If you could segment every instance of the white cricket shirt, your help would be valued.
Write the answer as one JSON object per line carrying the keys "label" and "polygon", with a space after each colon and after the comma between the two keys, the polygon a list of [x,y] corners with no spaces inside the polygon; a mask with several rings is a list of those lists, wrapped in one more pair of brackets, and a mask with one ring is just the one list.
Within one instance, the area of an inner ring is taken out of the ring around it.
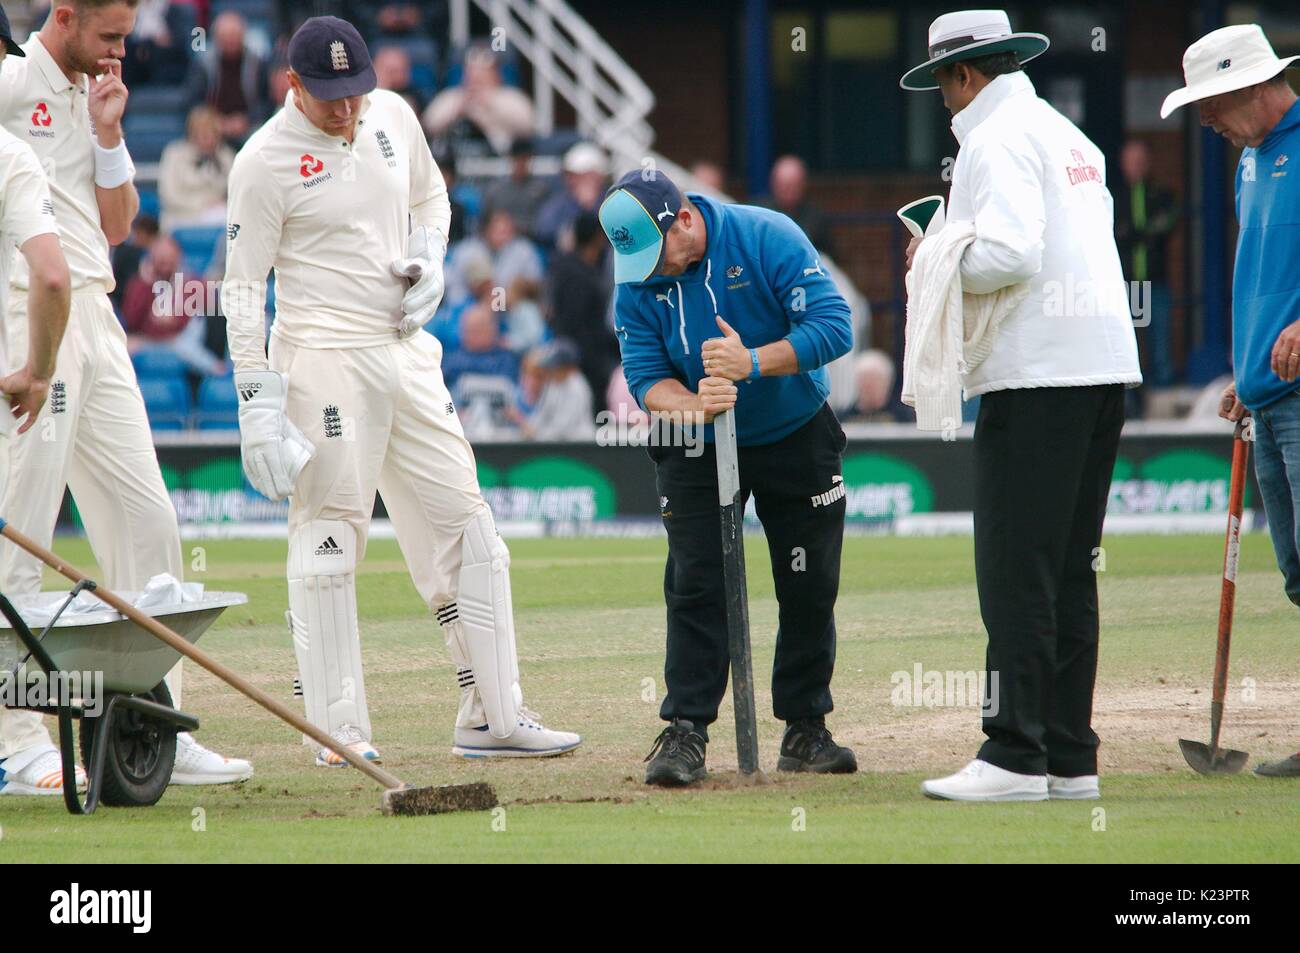
{"label": "white cricket shirt", "polygon": [[[94,132],[88,109],[87,79],[83,74],[78,85],[69,80],[50,55],[36,33],[21,45],[27,57],[7,56],[0,68],[0,126],[32,148],[47,179],[74,291],[111,291],[114,287],[109,244],[102,230],[94,180]],[[11,279],[13,287],[24,292],[28,286],[26,261],[17,261]]]}
{"label": "white cricket shirt", "polygon": [[[38,234],[58,234],[50,193],[37,158],[29,148],[6,130],[0,128],[0,315],[7,313],[7,299],[10,270],[14,257],[21,258],[16,249]],[[0,375],[18,369],[9,365],[5,332],[0,321]]]}
{"label": "white cricket shirt", "polygon": [[405,255],[411,225],[427,225],[447,236],[450,222],[450,205],[443,177],[432,157],[417,117],[405,100],[391,92],[377,89],[363,99],[353,144],[314,126],[296,105],[291,91],[284,107],[250,138],[237,156],[229,179],[227,259],[223,297],[231,355],[238,370],[266,368],[263,285],[272,267],[275,273],[275,320],[271,333],[294,345],[309,348],[365,347],[394,342],[408,280],[393,275],[391,264]]}

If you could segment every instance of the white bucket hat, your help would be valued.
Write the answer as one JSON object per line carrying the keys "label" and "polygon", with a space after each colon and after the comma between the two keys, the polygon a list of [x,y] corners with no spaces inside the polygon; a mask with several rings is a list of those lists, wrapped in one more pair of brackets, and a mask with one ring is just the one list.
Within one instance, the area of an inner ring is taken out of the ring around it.
{"label": "white bucket hat", "polygon": [[593,144],[586,142],[578,142],[565,153],[562,164],[563,171],[572,174],[581,174],[591,172],[597,172],[603,175],[608,175],[609,169],[609,161],[604,151]]}
{"label": "white bucket hat", "polygon": [[968,10],[944,14],[931,23],[928,33],[929,61],[910,69],[899,81],[903,89],[916,91],[938,89],[938,84],[932,74],[939,67],[955,62],[1002,52],[1014,52],[1022,65],[1046,51],[1049,45],[1048,37],[1034,33],[1012,33],[1007,13],[1002,10]]}
{"label": "white bucket hat", "polygon": [[1279,59],[1258,24],[1246,24],[1225,27],[1211,32],[1188,47],[1182,61],[1186,85],[1170,93],[1165,99],[1160,112],[1161,118],[1166,118],[1183,105],[1264,82],[1285,69],[1300,56]]}

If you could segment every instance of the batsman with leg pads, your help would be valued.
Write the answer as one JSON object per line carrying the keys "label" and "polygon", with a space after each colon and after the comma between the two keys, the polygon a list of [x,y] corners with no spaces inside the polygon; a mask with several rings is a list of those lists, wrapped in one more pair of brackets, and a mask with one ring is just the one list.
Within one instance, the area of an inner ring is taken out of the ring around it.
{"label": "batsman with leg pads", "polygon": [[[441,375],[441,344],[422,330],[441,301],[450,207],[445,185],[415,115],[402,98],[377,88],[365,43],[350,24],[330,16],[307,20],[289,43],[291,91],[283,109],[249,139],[232,168],[224,303],[237,379],[244,469],[254,487],[273,500],[289,497],[288,620],[308,719],[369,761],[380,761],[372,740],[358,629],[354,573],[364,553],[376,491],[383,497],[414,584],[442,627],[462,692],[452,751],[464,757],[536,757],[565,753],[580,744],[578,735],[546,729],[521,701],[509,582],[509,555],[479,489],[474,458]],[[276,314],[268,350],[265,344],[265,277],[273,267],[277,278]],[[345,764],[336,753],[320,747],[317,765]]]}

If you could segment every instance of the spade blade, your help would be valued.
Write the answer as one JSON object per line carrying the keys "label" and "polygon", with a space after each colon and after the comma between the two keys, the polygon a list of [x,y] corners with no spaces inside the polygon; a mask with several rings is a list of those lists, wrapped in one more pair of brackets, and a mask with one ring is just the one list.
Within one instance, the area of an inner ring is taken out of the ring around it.
{"label": "spade blade", "polygon": [[1240,772],[1247,762],[1249,755],[1243,751],[1219,748],[1215,755],[1207,744],[1181,738],[1179,745],[1186,761],[1194,770],[1203,775],[1214,774],[1234,774]]}

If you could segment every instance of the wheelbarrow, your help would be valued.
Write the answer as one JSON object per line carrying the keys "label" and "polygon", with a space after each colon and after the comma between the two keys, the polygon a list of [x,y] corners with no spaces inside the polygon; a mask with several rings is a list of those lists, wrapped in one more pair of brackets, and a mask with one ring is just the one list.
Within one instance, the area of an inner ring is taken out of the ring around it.
{"label": "wheelbarrow", "polygon": [[[57,716],[64,779],[63,796],[70,814],[92,814],[100,803],[112,806],[149,806],[159,801],[170,781],[175,760],[177,732],[197,730],[199,718],[176,709],[163,678],[181,657],[180,653],[110,607],[65,615],[65,611],[81,592],[95,586],[85,579],[75,585],[37,636],[10,600],[0,593],[0,682],[5,688],[0,704]],[[226,608],[248,602],[241,592],[207,592],[199,599],[146,610],[193,644]],[[79,798],[75,782],[74,718],[80,720],[79,745],[88,780],[84,802]],[[33,675],[56,690],[40,693],[34,704],[13,704],[11,700],[28,701],[15,690],[19,684],[33,684]],[[79,683],[81,694],[73,696],[66,688]],[[93,684],[83,684],[88,674]]]}

